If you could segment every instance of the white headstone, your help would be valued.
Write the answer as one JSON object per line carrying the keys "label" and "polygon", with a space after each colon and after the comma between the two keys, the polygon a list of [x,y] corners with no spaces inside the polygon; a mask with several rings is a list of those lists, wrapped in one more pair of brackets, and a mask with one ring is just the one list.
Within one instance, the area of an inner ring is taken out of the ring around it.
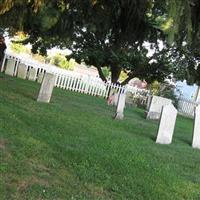
{"label": "white headstone", "polygon": [[36,80],[37,70],[34,68],[30,68],[28,76],[28,80],[35,81]]}
{"label": "white headstone", "polygon": [[12,76],[14,75],[15,69],[15,60],[11,59],[8,59],[7,62],[6,67],[5,74]]}
{"label": "white headstone", "polygon": [[151,97],[150,98],[147,107],[148,111],[147,109],[147,114],[146,118],[148,119],[159,120],[160,118],[161,113],[162,109],[162,107],[168,105],[172,104],[172,100],[170,99],[165,98],[157,96],[153,96]]}
{"label": "white headstone", "polygon": [[192,147],[195,148],[196,148],[200,149],[200,105],[196,107],[195,112],[194,124],[193,137]]}
{"label": "white headstone", "polygon": [[177,111],[175,107],[171,104],[172,105],[167,105],[163,107],[160,121],[158,133],[156,141],[156,143],[165,144],[170,144],[172,141],[172,139],[174,131],[176,120],[177,115]]}
{"label": "white headstone", "polygon": [[44,74],[45,73],[42,72],[38,73],[37,81],[38,83],[42,83],[44,75]]}
{"label": "white headstone", "polygon": [[44,102],[49,103],[52,95],[53,89],[55,84],[56,76],[54,74],[46,73],[44,76],[43,82],[42,82],[40,90],[37,101],[40,102]]}
{"label": "white headstone", "polygon": [[20,63],[18,68],[17,77],[22,79],[26,79],[27,73],[27,69],[28,69],[26,65],[21,63]]}
{"label": "white headstone", "polygon": [[119,96],[118,100],[116,113],[115,118],[116,119],[120,119],[121,121],[124,117],[124,113],[123,115],[125,104],[126,94],[125,93],[121,93]]}

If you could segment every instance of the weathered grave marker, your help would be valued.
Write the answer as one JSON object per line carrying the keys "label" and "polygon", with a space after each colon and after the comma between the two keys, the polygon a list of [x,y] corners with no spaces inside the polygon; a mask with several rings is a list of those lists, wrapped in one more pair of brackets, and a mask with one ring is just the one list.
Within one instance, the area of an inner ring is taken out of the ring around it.
{"label": "weathered grave marker", "polygon": [[52,95],[53,89],[55,84],[56,76],[54,74],[46,73],[44,76],[43,82],[42,82],[38,97],[37,101],[40,102],[44,102],[49,103]]}
{"label": "weathered grave marker", "polygon": [[172,139],[174,131],[176,120],[177,115],[177,111],[175,107],[171,104],[169,105],[163,106],[159,127],[158,133],[156,141],[156,143],[165,144],[170,144],[172,141]]}
{"label": "weathered grave marker", "polygon": [[30,68],[28,78],[28,80],[35,81],[36,79],[37,74],[37,70],[34,68]]}
{"label": "weathered grave marker", "polygon": [[20,63],[18,68],[17,77],[22,79],[26,79],[27,73],[27,71],[28,67],[24,64]]}
{"label": "weathered grave marker", "polygon": [[200,149],[200,105],[196,107],[195,112],[194,124],[193,137],[192,147],[195,148],[196,148]]}
{"label": "weathered grave marker", "polygon": [[8,59],[7,62],[6,67],[5,74],[12,76],[14,75],[15,69],[15,60],[11,59]]}
{"label": "weathered grave marker", "polygon": [[160,119],[161,111],[162,111],[162,107],[166,105],[172,104],[172,100],[170,99],[165,98],[157,96],[153,96],[149,99],[148,100],[147,109],[147,114],[146,118],[149,119],[157,120]]}
{"label": "weathered grave marker", "polygon": [[116,113],[115,118],[116,119],[122,120],[124,117],[124,113],[123,115],[125,105],[125,101],[126,95],[125,93],[121,93],[120,95],[119,93],[119,97],[118,100]]}
{"label": "weathered grave marker", "polygon": [[38,74],[37,81],[38,83],[42,83],[44,77],[44,73],[43,72],[39,72]]}

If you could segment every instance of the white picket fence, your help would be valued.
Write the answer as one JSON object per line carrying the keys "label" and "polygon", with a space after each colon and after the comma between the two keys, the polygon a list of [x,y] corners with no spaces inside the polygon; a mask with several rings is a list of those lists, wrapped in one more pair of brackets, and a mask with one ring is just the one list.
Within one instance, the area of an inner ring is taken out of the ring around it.
{"label": "white picket fence", "polygon": [[14,62],[15,67],[14,71],[13,76],[17,76],[17,74],[20,63],[25,64],[27,67],[27,78],[31,68],[32,68],[36,69],[36,73],[35,78],[36,81],[39,80],[39,76],[47,72],[52,73],[56,75],[56,79],[55,86],[62,89],[69,90],[94,96],[99,96],[104,98],[108,98],[108,94],[111,89],[121,93],[122,92],[130,92],[136,96],[141,95],[145,97],[149,94],[149,90],[138,89],[138,88],[127,85],[126,86],[122,86],[115,84],[107,82],[103,82],[100,78],[90,76],[59,68],[53,65],[42,63],[35,61],[30,57],[26,57],[22,55],[15,54],[7,51],[6,53],[5,51],[5,56],[2,65],[1,72],[5,71],[6,65],[7,60],[13,60]]}
{"label": "white picket fence", "polygon": [[178,103],[178,112],[182,115],[189,117],[194,117],[194,113],[195,109],[199,104],[196,102],[185,99],[180,99]]}

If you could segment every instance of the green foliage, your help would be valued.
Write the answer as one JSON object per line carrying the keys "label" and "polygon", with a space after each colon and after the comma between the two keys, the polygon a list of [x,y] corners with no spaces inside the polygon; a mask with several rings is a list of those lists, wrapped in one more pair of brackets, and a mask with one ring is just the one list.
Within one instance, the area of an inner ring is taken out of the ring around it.
{"label": "green foliage", "polygon": [[[46,48],[57,46],[70,48],[74,53],[70,56],[79,61],[83,61],[89,65],[96,66],[102,79],[106,80],[102,69],[105,65],[110,69],[112,82],[117,82],[122,70],[129,71],[128,77],[126,82],[135,74],[150,81],[156,80],[161,81],[172,72],[179,74],[179,70],[172,70],[168,63],[161,58],[158,54],[173,54],[171,47],[167,46],[170,44],[180,56],[178,60],[184,57],[191,59],[199,59],[199,54],[200,28],[200,1],[196,0],[167,0],[163,1],[147,0],[122,0],[118,1],[114,0],[107,1],[85,0],[65,0],[51,1],[44,0],[24,1],[4,0],[0,8],[1,19],[0,22],[0,27],[8,29],[10,33],[20,30],[27,32],[29,36],[25,42],[33,44],[33,52],[46,55]],[[152,49],[157,51],[154,59],[157,61],[152,64],[148,63],[146,58],[147,54],[143,53],[143,49],[144,42],[149,42]],[[194,64],[190,70],[190,63],[183,74],[186,78],[188,72],[191,80],[196,82],[200,80],[193,71]],[[159,50],[158,45],[158,40],[162,41],[165,47],[165,52]],[[182,52],[184,45],[187,46],[187,52]],[[139,63],[141,70],[137,67],[136,63]],[[141,51],[140,57],[136,51]],[[139,56],[143,61],[138,62]],[[175,62],[172,58],[170,61]]]}
{"label": "green foliage", "polygon": [[10,46],[10,47],[12,50],[13,51],[16,53],[27,53],[28,51],[28,49],[23,45],[19,43],[12,43]]}
{"label": "green foliage", "polygon": [[174,86],[167,82],[160,83],[157,81],[156,81],[151,84],[149,90],[150,88],[151,93],[154,95],[160,96],[171,99],[173,102],[176,108],[178,105],[178,96],[179,95],[175,94],[175,86]]}
{"label": "green foliage", "polygon": [[102,71],[104,75],[107,79],[110,77],[110,69],[108,67],[104,67],[103,66]]}
{"label": "green foliage", "polygon": [[46,59],[46,62],[57,66],[61,68],[70,70],[74,70],[75,64],[75,60],[71,59],[70,58],[69,62],[65,56],[60,54],[57,54],[51,57],[47,57]]}

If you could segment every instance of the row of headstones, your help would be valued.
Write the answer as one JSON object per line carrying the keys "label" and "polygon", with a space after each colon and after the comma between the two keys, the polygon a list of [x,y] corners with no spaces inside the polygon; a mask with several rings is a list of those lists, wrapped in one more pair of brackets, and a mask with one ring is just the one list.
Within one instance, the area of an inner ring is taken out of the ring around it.
{"label": "row of headstones", "polygon": [[[177,114],[177,109],[173,106],[172,101],[172,100],[161,97],[156,96],[152,96],[149,100],[147,107],[148,110],[147,115],[147,119],[160,119],[158,132],[157,135],[156,143],[165,144],[171,144],[174,132],[176,122]],[[195,148],[199,148],[200,150],[200,105],[196,107],[195,112],[194,123],[193,136],[192,147]],[[115,119],[123,119],[124,115],[123,112],[125,105],[125,101],[126,95],[124,94],[120,94],[118,99],[117,108]]]}
{"label": "row of headstones", "polygon": [[[27,78],[28,80],[35,81],[37,78],[37,82],[41,83],[44,75],[44,72],[39,72],[38,74],[38,70],[34,68],[30,68],[24,64],[22,63],[20,63],[17,69],[17,70],[16,74],[18,78],[25,79]],[[6,65],[5,74],[12,76],[15,74],[16,68],[16,62],[14,60],[10,59],[8,59]]]}
{"label": "row of headstones", "polygon": [[[156,141],[157,143],[166,144],[170,144],[172,141],[176,120],[177,115],[177,111],[173,105],[171,100],[160,97],[153,96],[147,103],[147,111],[148,109],[147,118],[150,119],[160,119],[159,129]],[[37,101],[42,102],[50,102],[50,101],[55,83],[56,78],[54,74],[47,73],[39,78],[39,82],[43,82],[42,83],[37,100]],[[195,148],[200,148],[200,106],[198,106],[195,111],[195,119],[193,137],[193,141],[192,146]],[[122,120],[124,117],[124,111],[126,95],[125,92],[115,96],[115,100],[118,96],[116,114],[114,118]],[[20,64],[18,69],[17,76],[21,78],[25,79],[27,75],[27,66],[23,64]],[[6,74],[10,75],[14,75],[15,66],[12,60],[8,60],[7,66],[5,72]],[[32,68],[29,71],[29,80],[35,80],[36,76],[36,69]]]}
{"label": "row of headstones", "polygon": [[[55,83],[56,78],[55,75],[49,73],[39,72],[38,74],[37,69],[33,68],[28,69],[28,68],[29,67],[22,63],[20,63],[16,72],[16,63],[14,60],[10,59],[8,59],[6,65],[5,74],[12,76],[16,73],[17,77],[22,79],[26,79],[34,81],[37,79],[37,82],[42,83],[40,89],[37,101],[42,102],[50,102],[50,101]],[[5,69],[1,70],[4,71],[4,70]]]}
{"label": "row of headstones", "polygon": [[[151,96],[153,97],[150,97],[148,102],[147,105],[147,119],[151,119],[155,120],[160,119],[159,127],[156,142],[162,144],[170,144],[172,141],[174,131],[176,122],[177,114],[178,113],[176,109],[172,104],[172,100],[161,97],[155,96]],[[195,112],[194,123],[193,136],[192,147],[195,148],[200,148],[200,105],[196,107]]]}

